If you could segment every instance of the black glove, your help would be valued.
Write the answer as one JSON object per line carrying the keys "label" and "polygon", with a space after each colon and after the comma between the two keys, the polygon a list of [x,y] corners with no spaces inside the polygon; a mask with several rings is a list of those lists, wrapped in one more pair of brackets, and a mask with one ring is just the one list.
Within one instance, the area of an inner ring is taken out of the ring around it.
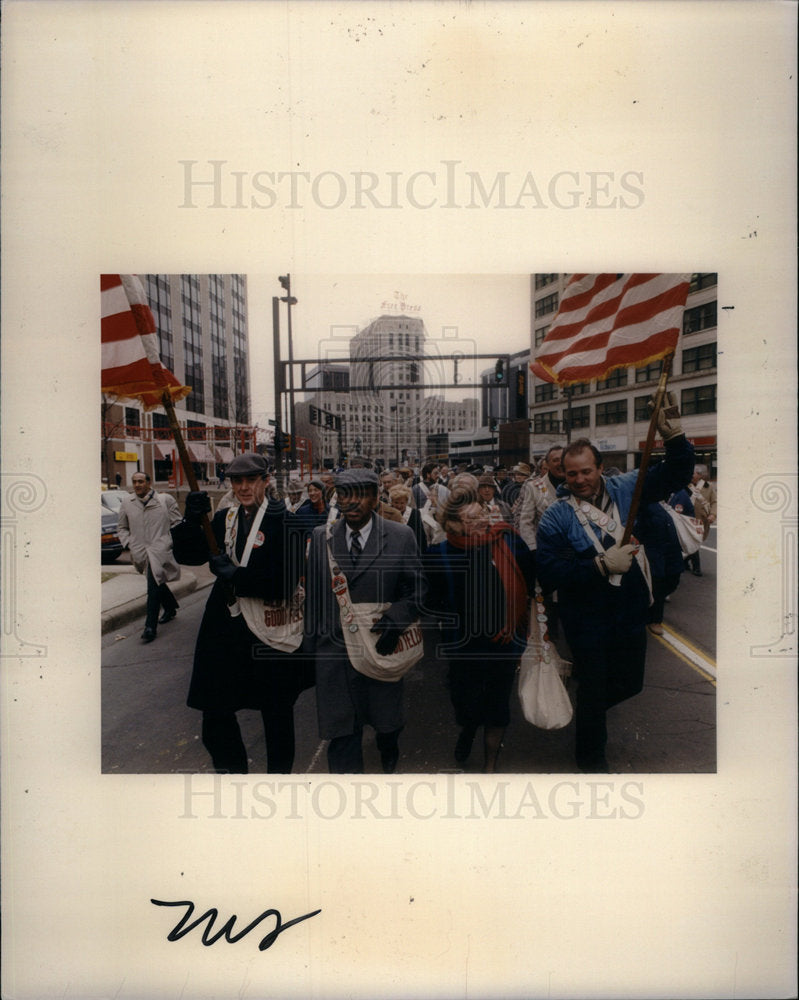
{"label": "black glove", "polygon": [[211,512],[211,501],[206,491],[194,491],[187,494],[185,505],[185,519],[188,524],[195,525],[199,523],[203,515]]}
{"label": "black glove", "polygon": [[382,633],[376,644],[375,648],[378,655],[384,656],[392,654],[395,650],[399,639],[405,629],[402,625],[398,625],[392,622],[384,615],[374,624],[370,630],[373,633]]}
{"label": "black glove", "polygon": [[209,560],[209,567],[212,573],[220,579],[227,581],[232,580],[239,567],[234,564],[228,555],[224,554],[212,555]]}

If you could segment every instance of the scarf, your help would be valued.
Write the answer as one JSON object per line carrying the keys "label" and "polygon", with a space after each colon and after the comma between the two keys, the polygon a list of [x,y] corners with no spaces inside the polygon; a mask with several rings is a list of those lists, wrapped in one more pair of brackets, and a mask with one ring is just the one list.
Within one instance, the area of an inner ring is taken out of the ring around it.
{"label": "scarf", "polygon": [[504,644],[509,643],[525,621],[527,610],[527,590],[526,583],[512,552],[504,537],[508,533],[515,534],[514,529],[504,521],[492,525],[484,532],[467,535],[447,534],[447,541],[456,548],[465,551],[469,551],[491,545],[491,560],[498,573],[505,595],[506,616],[504,627],[492,638],[493,642]]}

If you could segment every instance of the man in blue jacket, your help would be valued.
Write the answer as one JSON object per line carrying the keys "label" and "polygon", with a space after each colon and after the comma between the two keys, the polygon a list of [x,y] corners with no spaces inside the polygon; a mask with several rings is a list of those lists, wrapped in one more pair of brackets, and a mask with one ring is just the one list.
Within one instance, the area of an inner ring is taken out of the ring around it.
{"label": "man in blue jacket", "polygon": [[[578,683],[575,712],[577,765],[584,772],[609,772],[605,751],[607,739],[606,710],[642,691],[646,649],[646,624],[651,592],[645,555],[636,543],[620,545],[635,487],[637,471],[605,478],[600,452],[586,439],[579,439],[565,448],[561,459],[566,482],[558,489],[558,499],[543,515],[537,534],[537,573],[544,591],[557,590],[561,620],[572,655],[574,675]],[[673,393],[658,414],[658,429],[665,443],[666,460],[652,465],[646,473],[640,506],[664,499],[691,480],[695,453],[683,434]]]}

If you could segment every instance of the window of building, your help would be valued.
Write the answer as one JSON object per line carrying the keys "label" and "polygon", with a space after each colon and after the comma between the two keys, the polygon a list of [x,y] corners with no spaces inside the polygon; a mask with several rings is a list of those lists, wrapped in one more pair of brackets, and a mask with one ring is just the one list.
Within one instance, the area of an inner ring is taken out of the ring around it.
{"label": "window of building", "polygon": [[570,411],[570,424],[572,429],[576,429],[589,427],[590,423],[590,407],[586,405],[576,407],[572,407]]}
{"label": "window of building", "polygon": [[126,436],[133,437],[141,437],[140,427],[141,419],[140,411],[135,408],[125,406],[125,430]]}
{"label": "window of building", "polygon": [[557,410],[534,415],[534,433],[541,433],[556,432],[560,429]]}
{"label": "window of building", "polygon": [[685,310],[683,316],[683,334],[689,334],[717,326],[717,302],[713,301],[700,306]]}
{"label": "window of building", "polygon": [[694,292],[707,287],[715,286],[717,283],[717,273],[692,273],[689,291]]}
{"label": "window of building", "polygon": [[635,383],[641,383],[659,380],[662,365],[659,361],[651,364],[645,367],[636,369],[635,374]]}
{"label": "window of building", "polygon": [[535,346],[538,347],[542,344],[546,336],[547,332],[549,328],[549,325],[547,325],[536,329],[535,334]]}
{"label": "window of building", "polygon": [[536,404],[537,403],[543,402],[555,399],[557,396],[557,386],[553,383],[547,383],[535,386],[535,391],[534,395]]}
{"label": "window of building", "polygon": [[636,396],[634,402],[634,421],[648,421],[650,418],[650,413],[648,405],[652,395]]}
{"label": "window of building", "polygon": [[535,274],[535,289],[538,290],[556,281],[558,277],[558,273],[552,273],[548,274]]}
{"label": "window of building", "polygon": [[568,387],[570,395],[573,397],[589,393],[591,388],[591,382],[580,382],[578,383],[574,383]]}
{"label": "window of building", "polygon": [[682,390],[680,408],[682,415],[687,415],[716,412],[716,384]]}
{"label": "window of building", "polygon": [[535,317],[538,318],[548,314],[557,310],[558,306],[558,293],[553,293],[535,301]]}
{"label": "window of building", "polygon": [[682,352],[682,369],[683,373],[688,373],[715,368],[717,363],[717,344],[714,342],[694,348],[687,349]]}
{"label": "window of building", "polygon": [[619,368],[614,371],[605,379],[596,381],[596,389],[599,390],[626,386],[628,382],[628,373],[626,368]]}
{"label": "window of building", "polygon": [[200,297],[200,283],[198,275],[181,275],[181,292],[184,354],[185,360],[185,383],[191,387],[192,391],[186,398],[184,404],[187,410],[203,413],[205,408]]}
{"label": "window of building", "polygon": [[159,353],[162,363],[170,371],[174,371],[174,346],[173,342],[171,308],[168,275],[160,274],[146,275],[146,293],[148,301],[156,326],[158,339]]}
{"label": "window of building", "polygon": [[625,423],[627,419],[627,399],[610,401],[605,403],[597,403],[596,408],[596,426],[602,426],[614,424]]}

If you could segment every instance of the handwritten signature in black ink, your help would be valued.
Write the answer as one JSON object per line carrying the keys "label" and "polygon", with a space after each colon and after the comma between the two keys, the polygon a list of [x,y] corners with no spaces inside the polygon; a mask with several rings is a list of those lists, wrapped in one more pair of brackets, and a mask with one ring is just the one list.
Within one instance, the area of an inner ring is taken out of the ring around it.
{"label": "handwritten signature in black ink", "polygon": [[177,941],[207,920],[207,925],[203,931],[202,944],[209,947],[223,936],[229,943],[234,944],[246,936],[249,932],[266,918],[275,918],[275,927],[259,941],[259,950],[263,951],[272,946],[282,932],[294,925],[321,913],[321,908],[283,923],[280,911],[271,908],[264,911],[242,930],[237,933],[233,933],[237,918],[236,914],[232,915],[220,930],[213,934],[214,924],[219,914],[217,908],[210,908],[198,918],[188,923],[194,912],[195,906],[192,901],[166,901],[151,899],[151,903],[158,906],[168,906],[187,907],[184,915],[167,936],[167,940],[171,942]]}

